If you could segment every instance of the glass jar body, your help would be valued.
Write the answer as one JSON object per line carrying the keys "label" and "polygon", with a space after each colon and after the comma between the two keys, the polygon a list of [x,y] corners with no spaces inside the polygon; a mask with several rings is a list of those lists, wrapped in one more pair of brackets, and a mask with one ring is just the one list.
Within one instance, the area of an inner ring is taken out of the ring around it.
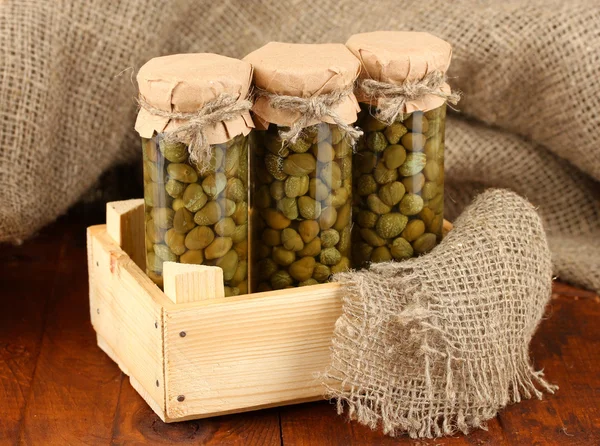
{"label": "glass jar body", "polygon": [[444,139],[446,104],[427,112],[418,111],[397,118],[394,123],[387,125],[373,117],[373,111],[370,106],[362,104],[358,124],[365,131],[358,143],[354,161],[355,227],[353,237],[353,266],[357,268],[364,267],[370,262],[407,259],[430,251],[442,239],[444,188]]}
{"label": "glass jar body", "polygon": [[209,169],[202,173],[190,162],[187,145],[179,143],[169,143],[160,134],[150,139],[142,138],[146,237],[146,268],[148,276],[162,288],[163,262],[169,261],[222,267],[226,296],[248,293],[248,217],[249,213],[248,180],[248,137],[238,135],[227,143],[211,145],[211,160]]}
{"label": "glass jar body", "polygon": [[253,189],[251,194],[252,222],[251,263],[256,266],[251,278],[253,291],[265,291],[327,282],[331,274],[348,269],[350,265],[352,208],[352,161],[353,143],[337,125],[321,123],[304,129],[297,142],[293,144],[282,141],[279,135],[282,129],[272,123],[267,130],[253,132],[255,140],[251,166]]}

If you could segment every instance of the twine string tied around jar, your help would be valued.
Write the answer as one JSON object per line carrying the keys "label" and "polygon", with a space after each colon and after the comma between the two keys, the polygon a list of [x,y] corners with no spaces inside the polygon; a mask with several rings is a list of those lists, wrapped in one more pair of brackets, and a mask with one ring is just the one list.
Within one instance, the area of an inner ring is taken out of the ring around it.
{"label": "twine string tied around jar", "polygon": [[259,88],[255,88],[254,94],[258,97],[266,97],[269,101],[270,106],[276,109],[298,112],[301,116],[290,127],[289,129],[280,133],[281,138],[292,143],[296,142],[303,129],[309,126],[312,122],[317,121],[322,122],[324,117],[328,117],[345,132],[353,143],[364,133],[358,128],[346,123],[334,109],[343,99],[353,93],[353,87],[348,88],[306,98],[296,96],[282,95],[268,92]]}
{"label": "twine string tied around jar", "polygon": [[169,143],[182,143],[187,144],[191,162],[197,167],[200,172],[205,172],[210,166],[210,161],[212,154],[209,143],[204,132],[206,128],[220,122],[232,120],[249,111],[253,105],[249,99],[241,100],[229,94],[221,94],[216,99],[205,104],[200,110],[193,112],[180,112],[163,110],[152,105],[141,95],[138,99],[139,105],[151,114],[162,117],[182,122],[180,126],[173,130],[162,133],[165,141]]}
{"label": "twine string tied around jar", "polygon": [[446,92],[442,89],[446,82],[446,77],[445,73],[438,71],[433,71],[420,80],[416,81],[407,81],[399,85],[378,81],[371,79],[363,79],[358,81],[358,89],[373,103],[377,103],[377,111],[374,117],[388,125],[394,122],[397,116],[403,113],[404,108],[407,102],[413,101],[421,98],[427,95],[434,95],[443,98],[447,102],[451,104],[457,104],[460,98],[460,92]]}

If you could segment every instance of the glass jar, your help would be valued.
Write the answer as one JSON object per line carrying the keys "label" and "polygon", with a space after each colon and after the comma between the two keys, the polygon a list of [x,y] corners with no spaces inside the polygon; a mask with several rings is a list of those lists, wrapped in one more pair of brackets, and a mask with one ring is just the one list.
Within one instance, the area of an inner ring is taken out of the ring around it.
{"label": "glass jar", "polygon": [[321,123],[304,129],[301,137],[293,144],[283,143],[279,135],[282,128],[272,123],[267,130],[254,132],[256,143],[253,151],[252,166],[254,183],[252,224],[253,228],[252,257],[257,260],[256,291],[262,291],[327,282],[331,274],[349,269],[352,208],[352,157],[353,145],[337,125]]}
{"label": "glass jar", "polygon": [[254,66],[255,102],[253,106],[255,128],[251,164],[252,185],[251,198],[251,264],[256,266],[251,276],[252,289],[258,291],[326,283],[332,274],[350,269],[352,210],[352,154],[358,132],[354,127],[359,109],[353,90],[360,68],[359,62],[343,44],[293,44],[272,42],[244,57]]}
{"label": "glass jar", "polygon": [[248,290],[247,276],[248,226],[248,137],[239,135],[227,143],[211,145],[212,156],[210,163],[211,169],[201,174],[189,160],[188,147],[181,143],[168,143],[160,134],[151,139],[142,138],[147,257],[146,261],[147,273],[156,283],[161,284],[163,261],[169,261],[222,267],[226,295],[246,294]]}
{"label": "glass jar", "polygon": [[370,262],[376,262],[406,259],[430,251],[442,238],[444,194],[444,133],[446,108],[445,104],[426,112],[417,111],[397,118],[390,126],[372,116],[374,112],[371,105],[361,104],[362,111],[359,116],[359,125],[365,133],[359,142],[354,162],[356,166],[354,172],[356,216],[355,242],[353,253],[355,265],[360,268]]}
{"label": "glass jar", "polygon": [[247,98],[251,83],[252,67],[248,62],[207,53],[173,55],[152,59],[141,68],[137,77],[140,90],[140,109],[135,127],[142,139],[145,212],[146,274],[158,285],[162,287],[163,263],[167,261],[220,267],[223,271],[225,296],[248,294],[249,195],[248,191],[249,167],[249,135],[253,124],[249,113],[252,104]]}
{"label": "glass jar", "polygon": [[429,252],[442,240],[444,196],[444,138],[447,101],[455,102],[459,99],[446,82],[446,73],[453,53],[450,44],[428,33],[412,32],[379,31],[352,35],[345,45],[361,62],[361,72],[357,82],[356,95],[361,106],[358,124],[365,134],[358,141],[353,170],[355,205],[353,239],[353,266],[359,268],[374,262],[408,259]]}

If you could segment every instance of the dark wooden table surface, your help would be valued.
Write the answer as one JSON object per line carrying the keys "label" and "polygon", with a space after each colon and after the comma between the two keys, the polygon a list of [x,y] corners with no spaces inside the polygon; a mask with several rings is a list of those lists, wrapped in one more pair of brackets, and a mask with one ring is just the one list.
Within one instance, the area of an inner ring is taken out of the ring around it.
{"label": "dark wooden table surface", "polygon": [[549,381],[560,385],[560,391],[541,400],[531,400],[505,408],[496,419],[489,422],[489,430],[432,441],[414,441],[407,438],[392,439],[338,416],[329,402],[313,403],[167,425],[163,424],[132,388],[117,366],[96,346],[96,338],[89,321],[87,278],[84,229],[87,224],[100,222],[99,216],[90,217],[80,213],[60,220],[20,247],[2,246],[0,252],[0,444],[63,445],[141,444],[280,445],[361,445],[400,444],[438,445],[486,444],[493,445],[600,445],[600,299],[596,294],[557,283],[544,320],[533,341],[531,350],[536,368],[543,368]]}

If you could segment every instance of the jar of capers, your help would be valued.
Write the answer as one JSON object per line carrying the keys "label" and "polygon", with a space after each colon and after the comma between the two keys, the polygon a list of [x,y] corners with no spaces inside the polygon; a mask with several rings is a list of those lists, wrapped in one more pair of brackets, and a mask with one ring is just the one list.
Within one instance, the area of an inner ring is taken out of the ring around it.
{"label": "jar of capers", "polygon": [[358,123],[364,133],[357,145],[353,173],[355,204],[355,226],[353,236],[353,266],[361,267],[373,262],[406,259],[429,252],[442,238],[444,187],[444,131],[447,100],[454,100],[446,83],[444,74],[450,62],[451,46],[442,40],[425,33],[395,32],[376,32],[352,36],[346,45],[360,59],[362,69],[357,86],[357,96],[362,105]]}
{"label": "jar of capers", "polygon": [[[316,284],[326,282],[333,273],[344,271],[350,267],[352,209],[352,159],[355,129],[347,126],[355,121],[358,108],[351,88],[359,70],[358,62],[343,45],[301,45],[272,43],[245,57],[254,65],[254,82],[259,93],[253,109],[257,128],[253,133],[255,139],[251,167],[254,188],[251,201],[253,226],[251,255],[252,263],[257,265],[251,278],[256,290],[261,291]],[[310,107],[294,108],[312,99],[331,108],[338,123],[331,123],[330,115],[316,117]],[[318,95],[336,94],[340,88],[350,91],[332,103],[324,104],[324,98]],[[274,104],[283,97],[304,98],[298,101],[291,99],[289,107]],[[288,137],[295,127],[297,134],[292,138]]]}
{"label": "jar of capers", "polygon": [[[207,127],[206,121],[200,124],[205,127],[182,126],[195,120],[198,111],[208,103],[213,109],[217,99],[221,106],[230,107],[245,99],[249,89],[252,68],[246,62],[209,54],[188,54],[153,59],[141,68],[138,77],[142,107],[135,127],[142,136],[146,238],[146,270],[150,278],[161,287],[163,262],[168,261],[217,266],[222,267],[226,296],[248,293],[248,217],[249,213],[248,180],[249,133],[252,122],[247,110],[240,112],[238,117],[219,123],[217,115]],[[193,141],[186,140],[185,136],[197,137],[200,131],[206,144],[194,153]],[[177,122],[155,110],[175,110]],[[179,138],[177,133],[178,129],[185,130],[185,135]],[[164,119],[158,123],[157,114]],[[160,102],[166,97],[169,103]]]}

